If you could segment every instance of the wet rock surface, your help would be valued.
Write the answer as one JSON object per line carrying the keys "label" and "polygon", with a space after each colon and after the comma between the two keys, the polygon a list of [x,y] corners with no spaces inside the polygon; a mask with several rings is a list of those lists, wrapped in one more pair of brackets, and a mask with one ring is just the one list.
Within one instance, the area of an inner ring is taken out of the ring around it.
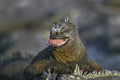
{"label": "wet rock surface", "polygon": [[[62,1],[54,0],[52,2],[49,0],[36,0],[38,1],[30,0],[5,0],[1,2],[0,3],[0,80],[20,80],[22,75],[21,74],[25,67],[29,64],[32,59],[37,53],[48,45],[49,31],[49,26],[54,22],[60,19],[61,17],[68,16],[70,17],[72,22],[79,26],[79,35],[86,47],[86,49],[90,57],[98,63],[104,68],[106,68],[112,70],[118,70],[120,71],[120,21],[120,16],[119,11],[120,7],[118,5],[120,4],[117,4],[117,6],[112,5],[108,0],[105,1],[101,0],[98,1],[94,0],[78,0],[74,1],[70,0],[65,0],[67,1],[61,0]],[[109,0],[116,4],[116,0]]]}

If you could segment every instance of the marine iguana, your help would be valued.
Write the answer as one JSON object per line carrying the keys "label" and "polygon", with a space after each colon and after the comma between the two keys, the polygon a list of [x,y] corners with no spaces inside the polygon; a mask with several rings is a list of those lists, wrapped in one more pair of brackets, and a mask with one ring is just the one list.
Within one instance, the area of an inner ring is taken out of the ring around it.
{"label": "marine iguana", "polygon": [[85,48],[78,35],[78,33],[77,26],[70,22],[70,19],[67,17],[60,20],[60,21],[53,24],[50,29],[50,35],[49,46],[43,50],[37,55],[34,57],[30,65],[25,69],[24,74],[25,80],[30,80],[37,79],[37,77],[41,75],[44,70],[45,72],[48,68],[51,69],[51,73],[54,72],[58,74],[68,74],[73,73],[74,70],[77,63],[79,65],[80,69],[81,70],[89,72],[102,70],[102,68],[92,60],[89,58],[86,52]]}

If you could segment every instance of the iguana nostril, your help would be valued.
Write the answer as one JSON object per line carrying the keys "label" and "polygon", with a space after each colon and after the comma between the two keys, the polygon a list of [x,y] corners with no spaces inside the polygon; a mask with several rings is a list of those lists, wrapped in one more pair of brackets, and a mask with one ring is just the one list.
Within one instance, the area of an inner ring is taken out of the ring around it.
{"label": "iguana nostril", "polygon": [[58,25],[61,26],[61,24]]}

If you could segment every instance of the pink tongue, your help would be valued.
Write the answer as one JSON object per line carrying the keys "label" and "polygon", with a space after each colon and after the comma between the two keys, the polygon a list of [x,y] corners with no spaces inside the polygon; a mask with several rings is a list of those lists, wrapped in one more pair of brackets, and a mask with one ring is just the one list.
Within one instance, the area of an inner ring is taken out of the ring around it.
{"label": "pink tongue", "polygon": [[50,45],[58,45],[63,43],[67,40],[61,39],[50,39],[49,42]]}

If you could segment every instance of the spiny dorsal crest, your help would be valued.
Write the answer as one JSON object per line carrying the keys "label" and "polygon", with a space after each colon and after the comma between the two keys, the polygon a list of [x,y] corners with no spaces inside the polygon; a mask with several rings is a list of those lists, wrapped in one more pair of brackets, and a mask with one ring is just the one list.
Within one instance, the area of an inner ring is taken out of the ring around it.
{"label": "spiny dorsal crest", "polygon": [[59,21],[64,22],[69,22],[70,20],[68,16],[63,18]]}

